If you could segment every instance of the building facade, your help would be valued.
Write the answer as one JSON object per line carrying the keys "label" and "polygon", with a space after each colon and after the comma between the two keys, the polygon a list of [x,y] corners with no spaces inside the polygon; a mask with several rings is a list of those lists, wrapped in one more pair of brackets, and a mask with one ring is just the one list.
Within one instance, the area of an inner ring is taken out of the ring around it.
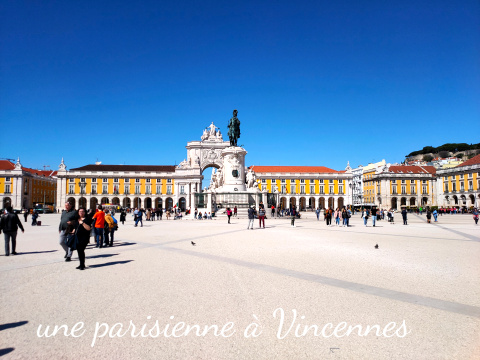
{"label": "building facade", "polygon": [[378,170],[386,165],[386,161],[382,159],[382,161],[374,163],[370,163],[366,166],[363,167],[362,179],[363,193],[363,201],[362,206],[366,206],[368,207],[372,206],[377,205],[375,199],[376,195],[376,191],[375,182],[373,179],[373,177]]}
{"label": "building facade", "polygon": [[363,198],[364,194],[363,193],[363,167],[364,166],[360,165],[356,168],[352,169],[352,201],[354,206],[357,207],[361,207],[364,201]]}
{"label": "building facade", "polygon": [[56,171],[39,170],[25,167],[23,167],[18,157],[16,163],[6,160],[0,160],[0,203],[3,208],[11,206],[16,210],[33,208],[36,204],[50,205],[54,205],[57,191]]}
{"label": "building facade", "polygon": [[438,201],[438,206],[449,207],[480,207],[480,155],[478,155],[452,168],[441,169],[437,171],[439,196]]}
{"label": "building facade", "polygon": [[386,164],[382,167],[377,168],[371,180],[375,195],[375,205],[384,208],[400,209],[401,206],[416,207],[424,207],[437,205],[437,193],[436,170],[433,166],[417,166],[395,165]]}
{"label": "building facade", "polygon": [[335,208],[352,205],[352,174],[349,164],[345,170],[339,171],[320,166],[263,166],[255,165],[250,167],[255,173],[258,186],[260,191],[266,195],[269,207],[273,204],[285,209],[291,206],[296,206],[298,210],[314,209],[318,208],[323,209],[327,207]]}

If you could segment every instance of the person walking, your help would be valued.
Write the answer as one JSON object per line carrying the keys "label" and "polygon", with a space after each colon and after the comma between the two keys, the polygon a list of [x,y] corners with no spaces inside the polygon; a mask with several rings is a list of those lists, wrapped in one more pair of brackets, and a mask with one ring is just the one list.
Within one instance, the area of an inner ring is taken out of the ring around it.
{"label": "person walking", "polygon": [[273,204],[271,207],[271,215],[273,219],[275,215],[275,207]]}
{"label": "person walking", "polygon": [[107,209],[105,212],[105,243],[105,247],[109,246],[112,247],[113,245],[114,238],[115,226],[116,225],[114,219]]}
{"label": "person walking", "polygon": [[143,227],[143,212],[140,208],[140,211],[139,209],[136,216],[135,225],[134,225],[136,228],[139,222],[141,223],[141,227]]}
{"label": "person walking", "polygon": [[346,226],[349,227],[349,219],[350,219],[352,215],[352,211],[349,209],[347,209],[347,213]]}
{"label": "person walking", "polygon": [[95,221],[95,230],[94,228],[95,234],[96,248],[103,248],[104,236],[105,217],[105,213],[103,211],[101,206],[99,206],[96,213],[94,214],[93,218]]}
{"label": "person walking", "polygon": [[291,222],[291,226],[294,227],[295,227],[295,220],[297,212],[296,213],[296,208],[297,207],[293,206],[290,208]]}
{"label": "person walking", "polygon": [[428,209],[427,207],[426,212],[427,223],[431,223],[431,220],[432,214],[429,208]]}
{"label": "person walking", "polygon": [[120,217],[120,221],[122,224],[123,226],[124,224],[124,223],[126,220],[126,213],[124,209],[122,209],[121,212]]}
{"label": "person walking", "polygon": [[27,222],[28,216],[29,214],[29,210],[27,209],[25,209],[24,216],[24,221]]}
{"label": "person walking", "polygon": [[317,219],[317,221],[319,221],[320,209],[318,206],[315,211]]}
{"label": "person walking", "polygon": [[326,218],[326,222],[327,226],[331,226],[332,212],[332,210],[333,209],[329,208],[324,211],[326,211],[325,216]]}
{"label": "person walking", "polygon": [[438,214],[437,209],[434,209],[433,213],[432,213],[434,218],[434,222],[438,222],[437,221]]}
{"label": "person walking", "polygon": [[474,208],[472,212],[473,218],[474,220],[476,225],[478,225],[479,216],[479,212],[477,208]]}
{"label": "person walking", "polygon": [[93,220],[91,217],[86,214],[85,208],[81,207],[78,211],[78,217],[76,229],[77,245],[76,249],[78,254],[80,265],[75,269],[84,270],[85,268],[85,250],[88,243],[90,235],[91,227]]}
{"label": "person walking", "polygon": [[3,214],[0,218],[0,234],[3,230],[4,234],[5,248],[5,256],[10,256],[10,240],[12,244],[12,255],[17,255],[16,248],[16,240],[18,229],[19,227],[24,234],[24,228],[19,219],[17,214],[15,214],[11,206],[6,206],[6,214]]}
{"label": "person walking", "polygon": [[248,224],[247,229],[249,229],[251,224],[251,228],[253,231],[253,227],[255,215],[255,207],[252,205],[248,210]]}
{"label": "person walking", "polygon": [[367,226],[369,215],[369,210],[367,209],[364,210],[364,215],[363,217],[364,221],[364,225]]}
{"label": "person walking", "polygon": [[374,206],[371,211],[372,221],[373,227],[375,227],[377,218],[377,210]]}
{"label": "person walking", "polygon": [[345,226],[343,227],[348,226],[348,213],[346,209],[347,208],[343,208],[342,213],[341,211],[342,225]]}
{"label": "person walking", "polygon": [[230,220],[232,215],[232,212],[230,208],[228,207],[227,206],[226,212],[228,219],[228,224],[230,224]]}
{"label": "person walking", "polygon": [[263,228],[265,228],[265,220],[266,212],[264,207],[260,206],[258,214],[259,224],[259,228],[261,228],[262,227],[262,223],[263,221]]}
{"label": "person walking", "polygon": [[236,217],[237,217],[238,213],[238,211],[237,206],[234,206],[233,212],[233,216]]}
{"label": "person walking", "polygon": [[62,247],[65,252],[65,256],[64,257],[67,262],[71,261],[72,251],[67,245],[67,237],[66,230],[68,226],[72,224],[76,221],[77,215],[75,211],[72,203],[67,201],[65,204],[65,209],[62,213],[60,222],[59,227],[59,243]]}
{"label": "person walking", "polygon": [[403,208],[401,212],[403,220],[403,224],[406,225],[407,225],[407,212],[406,208]]}
{"label": "person walking", "polygon": [[334,217],[336,226],[339,226],[340,222],[340,212],[338,208],[337,207],[334,213]]}

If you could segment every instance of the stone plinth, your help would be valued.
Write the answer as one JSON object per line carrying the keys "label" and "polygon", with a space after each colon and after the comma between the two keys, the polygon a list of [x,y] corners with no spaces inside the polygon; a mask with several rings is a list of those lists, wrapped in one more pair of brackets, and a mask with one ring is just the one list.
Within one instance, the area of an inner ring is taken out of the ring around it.
{"label": "stone plinth", "polygon": [[245,156],[247,152],[244,148],[231,146],[222,150],[223,170],[222,168],[223,183],[222,187],[215,192],[226,192],[230,193],[237,192],[242,192],[246,191],[245,180]]}

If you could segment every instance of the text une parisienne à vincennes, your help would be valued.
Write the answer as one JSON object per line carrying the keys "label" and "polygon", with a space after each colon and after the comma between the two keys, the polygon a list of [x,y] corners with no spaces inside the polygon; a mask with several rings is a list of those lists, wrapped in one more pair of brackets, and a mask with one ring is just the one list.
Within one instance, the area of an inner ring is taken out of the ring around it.
{"label": "text une parisienne \u00e0 vincennes", "polygon": [[[152,321],[151,316],[147,316],[147,322],[136,326],[131,319],[128,323],[115,323],[111,325],[107,323],[99,322],[95,323],[91,345],[93,348],[99,338],[121,338],[125,336],[151,338],[157,338],[161,336],[167,338],[177,338],[191,336],[204,337],[208,335],[218,337],[228,338],[237,333],[234,322],[227,322],[222,325],[215,324],[209,325],[188,324],[182,321],[174,322],[174,316],[170,316],[170,320],[161,325],[158,320]],[[288,336],[299,337],[311,336],[328,338],[333,336],[339,338],[353,335],[364,337],[369,335],[388,338],[395,336],[402,338],[409,333],[404,319],[400,324],[391,322],[383,326],[377,325],[350,325],[344,321],[335,325],[331,323],[321,325],[301,323],[305,316],[298,316],[296,309],[292,309],[291,317],[287,316],[282,308],[276,308],[273,313],[273,318],[279,321],[275,334],[280,341]],[[37,329],[37,336],[41,338],[54,337],[58,334],[68,337],[81,338],[87,331],[84,322],[78,322],[70,328],[66,325],[59,325],[49,326],[39,325]],[[254,320],[242,330],[244,338],[257,337],[266,331],[256,315],[252,315]]]}

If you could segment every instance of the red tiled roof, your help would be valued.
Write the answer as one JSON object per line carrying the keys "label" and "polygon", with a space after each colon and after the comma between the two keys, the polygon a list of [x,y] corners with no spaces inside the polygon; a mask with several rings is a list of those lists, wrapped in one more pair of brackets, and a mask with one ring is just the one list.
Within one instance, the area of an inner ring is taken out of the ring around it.
{"label": "red tiled roof", "polygon": [[436,170],[435,167],[431,166],[390,166],[389,169],[390,172],[398,173],[402,173],[406,174],[410,173],[419,174],[436,174]]}
{"label": "red tiled roof", "polygon": [[263,166],[253,165],[248,168],[252,168],[257,173],[339,173],[339,171],[335,170],[322,166]]}
{"label": "red tiled roof", "polygon": [[70,171],[147,171],[170,172],[175,172],[175,165],[107,165],[99,164],[101,165],[90,164],[78,168],[70,169]]}
{"label": "red tiled roof", "polygon": [[472,158],[456,166],[456,167],[460,167],[472,165],[480,164],[480,153]]}
{"label": "red tiled roof", "polygon": [[11,162],[7,160],[0,160],[0,170],[13,170],[15,165]]}
{"label": "red tiled roof", "polygon": [[[22,166],[22,170],[30,173],[35,175],[49,177],[57,175],[57,171],[47,170],[42,170],[32,169],[25,167]],[[10,161],[6,160],[0,160],[0,170],[11,170],[15,169],[15,164]]]}
{"label": "red tiled roof", "polygon": [[57,173],[57,171],[47,170],[40,170],[23,167],[22,166],[22,170],[23,170],[36,175],[48,177],[55,176]]}

